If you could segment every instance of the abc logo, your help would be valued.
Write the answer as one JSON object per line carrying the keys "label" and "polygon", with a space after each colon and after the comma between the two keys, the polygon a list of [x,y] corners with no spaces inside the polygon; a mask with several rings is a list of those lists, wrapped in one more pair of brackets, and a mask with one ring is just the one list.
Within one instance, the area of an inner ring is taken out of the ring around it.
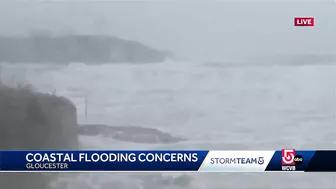
{"label": "abc logo", "polygon": [[303,157],[300,155],[296,155],[294,158],[294,163],[297,164],[302,164],[303,162]]}

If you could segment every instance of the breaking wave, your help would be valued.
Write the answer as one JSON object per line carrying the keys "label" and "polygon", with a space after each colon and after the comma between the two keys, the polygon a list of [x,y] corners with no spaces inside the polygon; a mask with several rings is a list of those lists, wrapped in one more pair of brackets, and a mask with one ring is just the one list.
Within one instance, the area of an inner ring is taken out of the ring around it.
{"label": "breaking wave", "polygon": [[[87,65],[79,63],[73,63],[67,66],[17,64],[19,65],[2,64],[1,79],[5,82],[25,82],[33,84],[40,92],[50,92],[56,89],[56,94],[69,98],[77,106],[78,120],[81,124],[98,124],[122,126],[138,125],[144,128],[154,128],[161,132],[152,131],[156,136],[168,132],[170,137],[187,136],[187,140],[176,142],[136,142],[98,135],[83,135],[79,137],[82,149],[105,150],[174,149],[253,150],[276,149],[287,147],[304,149],[335,148],[335,119],[336,105],[335,96],[336,66],[332,64],[309,64],[309,66],[259,66],[247,63],[224,67],[222,63],[170,62],[153,64],[117,64]],[[58,189],[111,189],[156,189],[160,188],[175,189],[179,188],[202,189],[239,188],[309,188],[316,186],[323,188],[334,187],[334,176],[330,174],[281,174],[203,173],[187,174],[173,173],[169,174],[93,173],[78,174],[68,173],[62,175],[51,184]],[[152,137],[152,135],[143,135],[142,141]],[[133,135],[127,136],[132,139]]]}

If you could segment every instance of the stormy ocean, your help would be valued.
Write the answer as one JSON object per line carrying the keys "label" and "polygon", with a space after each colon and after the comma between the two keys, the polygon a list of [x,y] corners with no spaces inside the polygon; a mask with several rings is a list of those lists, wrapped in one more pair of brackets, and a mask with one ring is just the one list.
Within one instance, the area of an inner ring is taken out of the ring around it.
{"label": "stormy ocean", "polygon": [[[79,63],[73,63],[66,66],[19,64],[2,64],[2,81],[14,85],[21,81],[26,81],[42,92],[56,91],[57,95],[64,96],[73,101],[77,107],[78,119],[79,123],[99,123],[111,125],[134,125],[159,129],[177,136],[187,137],[188,141],[171,144],[139,144],[114,140],[97,136],[80,136],[82,149],[122,149],[126,150],[137,149],[195,149],[218,150],[274,150],[284,148],[313,149],[335,149],[336,123],[336,64],[300,64],[290,65],[280,64],[224,63],[180,62],[167,61],[163,63],[143,64],[113,64],[87,65]],[[80,174],[70,173],[61,175],[53,184],[55,188],[74,189],[175,189],[179,188],[202,189],[283,189],[336,188],[336,175],[332,173],[287,173],[187,173],[154,174],[148,173],[135,174],[127,173],[90,173]]]}

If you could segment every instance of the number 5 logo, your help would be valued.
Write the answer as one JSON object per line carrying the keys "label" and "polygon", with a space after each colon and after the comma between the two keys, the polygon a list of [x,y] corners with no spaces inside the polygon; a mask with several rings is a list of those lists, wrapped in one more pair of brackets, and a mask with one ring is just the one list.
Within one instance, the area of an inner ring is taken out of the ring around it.
{"label": "number 5 logo", "polygon": [[295,155],[296,154],[295,149],[288,150],[284,149],[282,149],[282,164],[285,165],[295,165],[294,159]]}

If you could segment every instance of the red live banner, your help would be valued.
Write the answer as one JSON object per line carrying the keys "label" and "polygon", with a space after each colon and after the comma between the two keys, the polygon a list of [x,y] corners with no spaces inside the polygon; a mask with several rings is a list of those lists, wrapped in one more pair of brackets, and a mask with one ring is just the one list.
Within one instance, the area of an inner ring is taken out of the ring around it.
{"label": "red live banner", "polygon": [[294,26],[310,26],[310,27],[315,25],[315,19],[312,17],[295,17],[294,20]]}

